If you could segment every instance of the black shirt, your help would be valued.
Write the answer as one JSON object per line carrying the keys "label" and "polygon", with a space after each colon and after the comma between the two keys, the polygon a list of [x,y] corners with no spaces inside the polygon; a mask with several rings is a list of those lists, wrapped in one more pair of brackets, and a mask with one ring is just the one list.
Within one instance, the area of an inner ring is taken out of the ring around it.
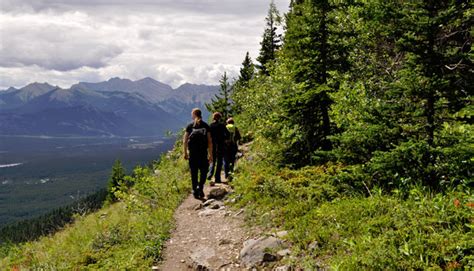
{"label": "black shirt", "polygon": [[225,142],[225,140],[229,135],[229,133],[224,123],[218,122],[214,122],[210,124],[210,128],[213,144],[214,146],[223,147]]}
{"label": "black shirt", "polygon": [[205,139],[203,138],[201,142],[192,142],[199,145],[197,146],[189,146],[190,155],[193,156],[207,156],[208,143],[207,136],[207,135],[211,130],[208,124],[205,122],[201,120],[200,123],[199,123],[195,125],[194,122],[189,124],[186,128],[186,132],[190,135],[194,131],[198,130],[198,132],[203,132],[205,137]]}

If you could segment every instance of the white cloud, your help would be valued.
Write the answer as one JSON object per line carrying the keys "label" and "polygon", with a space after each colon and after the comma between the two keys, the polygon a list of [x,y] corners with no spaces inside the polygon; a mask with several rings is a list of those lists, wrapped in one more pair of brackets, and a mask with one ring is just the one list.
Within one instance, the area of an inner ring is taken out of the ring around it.
{"label": "white cloud", "polygon": [[[138,79],[148,76],[177,87],[184,82],[216,84],[221,74],[227,70],[232,77],[236,75],[246,51],[254,57],[258,54],[260,40],[269,1],[249,0],[205,0],[201,1],[181,0],[133,1],[117,0],[75,1],[44,0],[28,1],[0,0],[2,9],[0,16],[0,88],[11,86],[22,86],[33,81],[48,82],[66,87],[78,81],[100,81],[116,76],[133,79]],[[286,0],[276,1],[281,10],[285,10],[288,5]]]}

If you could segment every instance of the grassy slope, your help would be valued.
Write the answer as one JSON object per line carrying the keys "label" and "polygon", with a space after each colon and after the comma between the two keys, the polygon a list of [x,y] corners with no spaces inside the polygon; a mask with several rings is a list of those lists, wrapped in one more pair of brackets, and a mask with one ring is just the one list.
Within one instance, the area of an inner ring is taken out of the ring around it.
{"label": "grassy slope", "polygon": [[156,168],[161,172],[155,177],[152,170],[141,168],[135,169],[134,187],[131,192],[121,194],[122,201],[103,208],[97,212],[83,217],[78,217],[75,222],[53,236],[44,237],[36,241],[8,247],[3,247],[1,252],[0,270],[7,270],[15,267],[21,269],[95,270],[99,269],[106,270],[140,270],[149,269],[152,264],[160,259],[162,246],[169,234],[172,224],[172,216],[175,209],[188,192],[187,173],[186,163],[179,158],[176,151],[163,160]]}
{"label": "grassy slope", "polygon": [[415,187],[410,192],[408,198],[385,194],[380,191],[372,191],[369,197],[359,193],[341,179],[344,169],[341,165],[331,165],[323,167],[308,167],[298,170],[277,169],[265,162],[265,158],[253,153],[249,161],[241,161],[235,178],[237,206],[246,207],[248,222],[270,228],[277,228],[289,230],[289,240],[293,245],[294,260],[288,260],[292,265],[309,270],[324,267],[336,270],[375,270],[470,269],[474,268],[474,235],[472,231],[474,220],[473,196],[470,187],[460,187],[456,190],[443,194],[433,194]]}

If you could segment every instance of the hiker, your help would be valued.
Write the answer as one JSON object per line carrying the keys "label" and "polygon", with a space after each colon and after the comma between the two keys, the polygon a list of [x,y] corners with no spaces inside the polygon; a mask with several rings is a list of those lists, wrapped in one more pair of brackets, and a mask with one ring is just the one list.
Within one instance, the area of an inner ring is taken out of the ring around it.
{"label": "hiker", "polygon": [[226,142],[226,147],[224,157],[224,170],[226,179],[230,179],[230,175],[233,173],[235,161],[236,161],[236,157],[238,150],[238,144],[241,137],[240,133],[237,127],[235,126],[233,118],[228,118],[226,127],[229,133]]}
{"label": "hiker", "polygon": [[[211,133],[213,146],[212,149],[213,150],[212,155],[212,160],[207,177],[208,180],[211,180],[214,174],[214,183],[221,183],[221,173],[223,165],[223,160],[225,148],[225,141],[227,137],[228,139],[229,133],[225,124],[221,122],[222,114],[216,111],[213,115],[213,121],[210,126]],[[213,185],[213,182],[210,183]]]}
{"label": "hiker", "polygon": [[212,139],[209,125],[202,120],[202,113],[200,109],[196,108],[192,110],[192,116],[193,122],[186,127],[185,133],[183,138],[184,158],[189,161],[192,182],[193,196],[197,199],[204,199],[205,196],[203,191],[210,162],[212,163]]}

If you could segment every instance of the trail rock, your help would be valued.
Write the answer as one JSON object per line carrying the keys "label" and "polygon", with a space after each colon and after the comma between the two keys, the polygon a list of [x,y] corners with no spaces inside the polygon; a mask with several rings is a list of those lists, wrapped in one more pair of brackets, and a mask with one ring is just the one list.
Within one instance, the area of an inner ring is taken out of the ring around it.
{"label": "trail rock", "polygon": [[278,250],[277,254],[279,257],[283,257],[288,256],[291,254],[291,250],[287,249],[284,249],[279,251]]}
{"label": "trail rock", "polygon": [[204,205],[202,206],[206,207],[210,205],[216,201],[215,199],[210,199],[208,200],[202,204]]}
{"label": "trail rock", "polygon": [[215,252],[214,249],[207,247],[201,247],[197,249],[190,255],[190,258],[192,263],[190,267],[191,267],[195,270],[202,271],[206,271],[211,270],[209,266],[210,266],[208,260],[214,256],[215,256]]}
{"label": "trail rock", "polygon": [[196,204],[193,208],[193,210],[199,210],[203,208],[204,207],[202,203],[200,203]]}
{"label": "trail rock", "polygon": [[209,208],[212,209],[221,209],[219,208],[223,207],[223,203],[218,201],[213,202],[215,203],[210,204]]}
{"label": "trail rock", "polygon": [[284,265],[286,266],[280,266],[275,268],[274,271],[288,271],[292,270],[290,266]]}
{"label": "trail rock", "polygon": [[276,233],[275,236],[279,238],[283,238],[287,236],[288,235],[288,231],[280,231]]}
{"label": "trail rock", "polygon": [[273,236],[264,237],[257,239],[251,239],[245,242],[244,241],[244,246],[240,253],[241,262],[245,267],[250,268],[255,267],[263,263],[278,260],[278,255],[273,254],[267,251],[275,250],[283,245],[283,241]]}
{"label": "trail rock", "polygon": [[215,187],[211,188],[211,189],[208,196],[209,199],[221,199],[225,197],[228,193],[228,192],[224,187],[220,186],[219,187]]}
{"label": "trail rock", "polygon": [[198,215],[200,217],[204,217],[211,216],[218,212],[218,210],[214,209],[206,209],[204,210],[199,212]]}

